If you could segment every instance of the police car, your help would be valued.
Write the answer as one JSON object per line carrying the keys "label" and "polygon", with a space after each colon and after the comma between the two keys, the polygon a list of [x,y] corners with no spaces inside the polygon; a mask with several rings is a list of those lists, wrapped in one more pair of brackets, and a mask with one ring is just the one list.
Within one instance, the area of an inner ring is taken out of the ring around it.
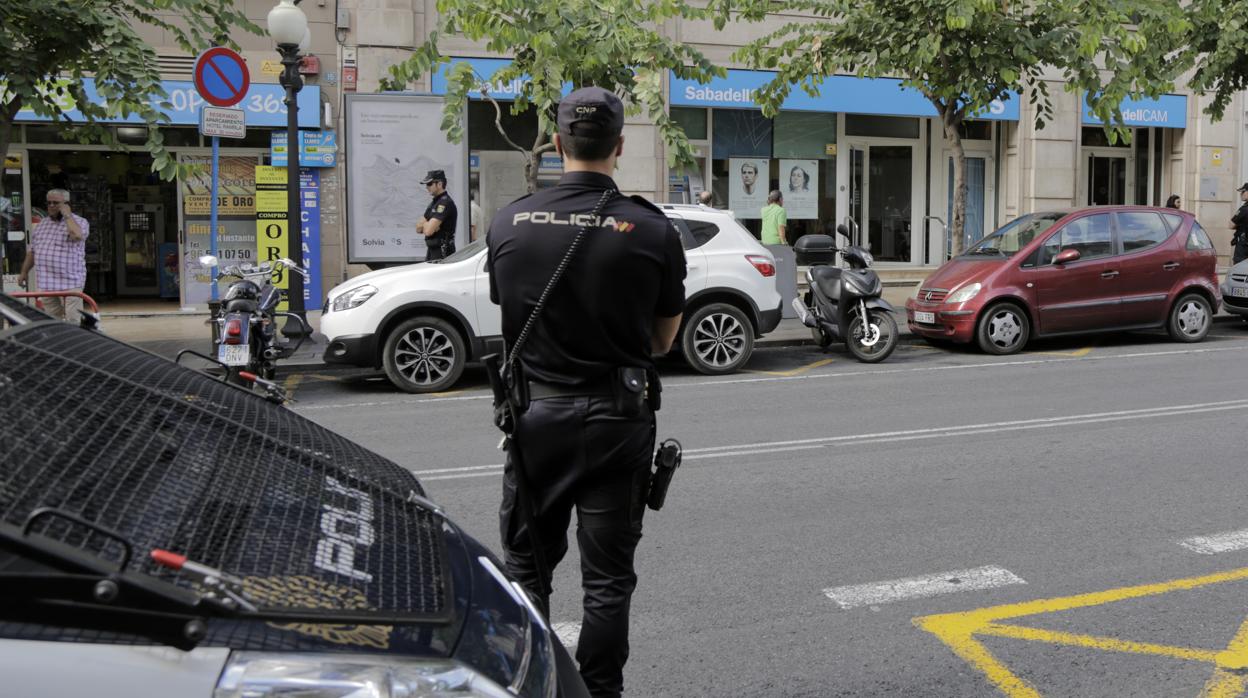
{"label": "police car", "polygon": [[59,321],[0,293],[0,537],[0,671],[5,696],[183,697],[326,696],[533,698],[588,695],[571,659],[519,583],[507,576],[499,560],[427,498],[421,484],[407,469],[260,397],[96,332]]}
{"label": "police car", "polygon": [[[393,385],[412,394],[448,390],[460,377],[467,363],[502,349],[500,308],[490,302],[485,240],[473,242],[441,262],[395,267],[358,276],[330,290],[319,327],[329,340],[323,359],[328,363],[383,368]],[[688,265],[684,319],[676,345],[693,369],[709,375],[732,373],[744,366],[752,353],[755,339],[772,330],[780,323],[782,298],[777,288],[775,258],[727,211],[689,205],[661,204],[662,209],[681,234]]]}

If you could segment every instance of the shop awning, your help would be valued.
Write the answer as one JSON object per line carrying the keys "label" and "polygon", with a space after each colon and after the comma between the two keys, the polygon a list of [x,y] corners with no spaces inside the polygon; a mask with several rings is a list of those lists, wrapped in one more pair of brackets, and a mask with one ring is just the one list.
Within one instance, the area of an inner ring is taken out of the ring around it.
{"label": "shop awning", "polygon": [[[235,107],[246,111],[246,127],[271,127],[278,128],[286,126],[285,89],[276,84],[261,84],[252,82],[246,97]],[[162,85],[167,94],[166,100],[173,108],[164,110],[173,126],[198,126],[200,110],[206,104],[190,81],[162,81]],[[303,128],[321,128],[320,86],[304,86],[298,94],[299,126]],[[32,123],[53,121],[51,117],[39,116],[27,108],[17,113],[16,121]],[[93,103],[103,103],[96,90],[94,78],[83,78],[83,90]],[[81,113],[76,109],[70,97],[66,94],[64,108],[69,119],[76,121],[83,121]],[[102,120],[111,123],[142,123],[142,118],[132,114],[128,117]],[[153,106],[159,108],[160,100],[153,100]]]}
{"label": "shop awning", "polygon": [[[1139,127],[1185,128],[1187,120],[1187,96],[1167,94],[1155,99],[1148,98],[1138,99],[1126,99],[1120,104],[1124,125]],[[1085,100],[1083,120],[1084,125],[1101,125],[1104,123],[1092,113]]]}
{"label": "shop awning", "polygon": [[[827,78],[820,84],[818,96],[812,97],[800,88],[794,88],[781,107],[785,110],[918,117],[937,117],[936,109],[927,98],[913,88],[903,87],[900,80],[888,78],[861,78],[853,76],[835,76]],[[776,73],[765,71],[729,70],[726,78],[713,81],[706,85],[672,76],[670,82],[670,103],[674,106],[756,109],[754,93],[774,78]],[[996,102],[984,113],[973,115],[978,119],[1008,121],[1018,121],[1020,117],[1019,97],[1012,92],[1010,98]]]}

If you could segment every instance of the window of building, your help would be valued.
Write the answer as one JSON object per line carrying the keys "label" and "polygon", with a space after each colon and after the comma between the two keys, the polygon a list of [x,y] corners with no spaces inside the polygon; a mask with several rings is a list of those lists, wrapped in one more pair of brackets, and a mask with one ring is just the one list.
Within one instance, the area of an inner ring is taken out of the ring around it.
{"label": "window of building", "polygon": [[714,109],[712,115],[712,157],[717,160],[735,157],[751,157],[768,158],[772,157],[773,121],[764,117],[759,110],[746,110]]}
{"label": "window of building", "polygon": [[962,139],[967,140],[980,140],[987,141],[992,139],[992,122],[981,120],[968,120],[959,125],[959,131]]}
{"label": "window of building", "polygon": [[845,118],[845,131],[847,136],[880,137],[917,139],[920,135],[920,120],[916,118],[847,114]]}
{"label": "window of building", "polygon": [[1110,143],[1109,137],[1104,128],[1097,126],[1084,126],[1082,129],[1082,145],[1088,147],[1104,147],[1131,148],[1130,144],[1124,142],[1121,138],[1115,143]]}
{"label": "window of building", "polygon": [[688,139],[695,141],[703,141],[708,139],[708,110],[703,108],[679,107],[671,107],[671,117],[675,123],[681,127]]}
{"label": "window of building", "polygon": [[509,138],[516,143],[525,147],[532,147],[538,133],[538,120],[536,110],[530,109],[515,116],[510,112],[511,103],[500,101],[501,117],[499,119],[494,106],[490,101],[470,100],[468,107],[468,137],[470,150],[516,150],[499,131],[496,122],[496,117]]}
{"label": "window of building", "polygon": [[801,158],[820,159],[833,157],[837,140],[837,114],[797,112],[780,112],[775,119],[773,142],[773,156],[777,158]]}

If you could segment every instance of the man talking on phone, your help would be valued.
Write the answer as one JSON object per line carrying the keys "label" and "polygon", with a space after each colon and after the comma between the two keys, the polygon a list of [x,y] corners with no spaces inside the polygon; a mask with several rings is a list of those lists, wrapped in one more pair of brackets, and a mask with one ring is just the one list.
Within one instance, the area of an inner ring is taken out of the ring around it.
{"label": "man talking on phone", "polygon": [[[46,194],[47,215],[32,229],[30,242],[18,279],[20,287],[27,287],[31,268],[36,271],[40,291],[69,291],[81,293],[85,284],[86,271],[85,256],[85,243],[89,233],[89,222],[73,213],[70,204],[70,193],[62,189],[52,189]],[[41,299],[46,311],[55,317],[73,322],[81,320],[82,298],[75,296],[48,296]]]}

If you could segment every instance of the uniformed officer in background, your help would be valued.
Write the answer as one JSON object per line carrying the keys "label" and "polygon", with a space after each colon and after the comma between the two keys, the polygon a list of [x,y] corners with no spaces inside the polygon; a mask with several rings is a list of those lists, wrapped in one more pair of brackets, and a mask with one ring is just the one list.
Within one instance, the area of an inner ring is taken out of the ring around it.
{"label": "uniformed officer in background", "polygon": [[1241,199],[1241,206],[1233,216],[1231,220],[1231,227],[1234,232],[1232,239],[1233,249],[1232,264],[1237,264],[1248,257],[1248,182],[1246,182],[1237,190]]}
{"label": "uniformed officer in background", "polygon": [[[523,465],[523,485],[534,510],[531,517],[518,512],[516,467],[508,457],[500,519],[506,564],[548,614],[550,588],[541,588],[567,550],[567,529],[575,507],[583,589],[583,616],[576,656],[583,679],[594,696],[619,696],[623,689],[622,669],[629,655],[628,622],[631,596],[635,587],[634,553],[640,539],[655,436],[654,405],[643,400],[647,375],[652,395],[658,388],[652,355],[668,352],[675,337],[684,307],[685,260],[679,234],[660,210],[644,199],[619,195],[612,175],[623,148],[623,106],[616,94],[589,86],[570,93],[559,105],[554,145],[563,159],[564,174],[557,186],[517,200],[497,213],[488,232],[491,301],[501,306],[503,336],[512,348],[542,293],[582,225],[588,230],[520,350],[521,378],[528,387],[527,408],[517,416],[515,434]],[[536,559],[524,521],[533,519],[545,560]],[[539,573],[539,561],[552,568]]]}
{"label": "uniformed officer in background", "polygon": [[424,214],[417,222],[417,230],[424,235],[427,247],[426,261],[441,260],[455,251],[454,240],[457,224],[457,206],[446,191],[447,178],[443,170],[430,170],[420,183],[426,186],[432,199]]}

